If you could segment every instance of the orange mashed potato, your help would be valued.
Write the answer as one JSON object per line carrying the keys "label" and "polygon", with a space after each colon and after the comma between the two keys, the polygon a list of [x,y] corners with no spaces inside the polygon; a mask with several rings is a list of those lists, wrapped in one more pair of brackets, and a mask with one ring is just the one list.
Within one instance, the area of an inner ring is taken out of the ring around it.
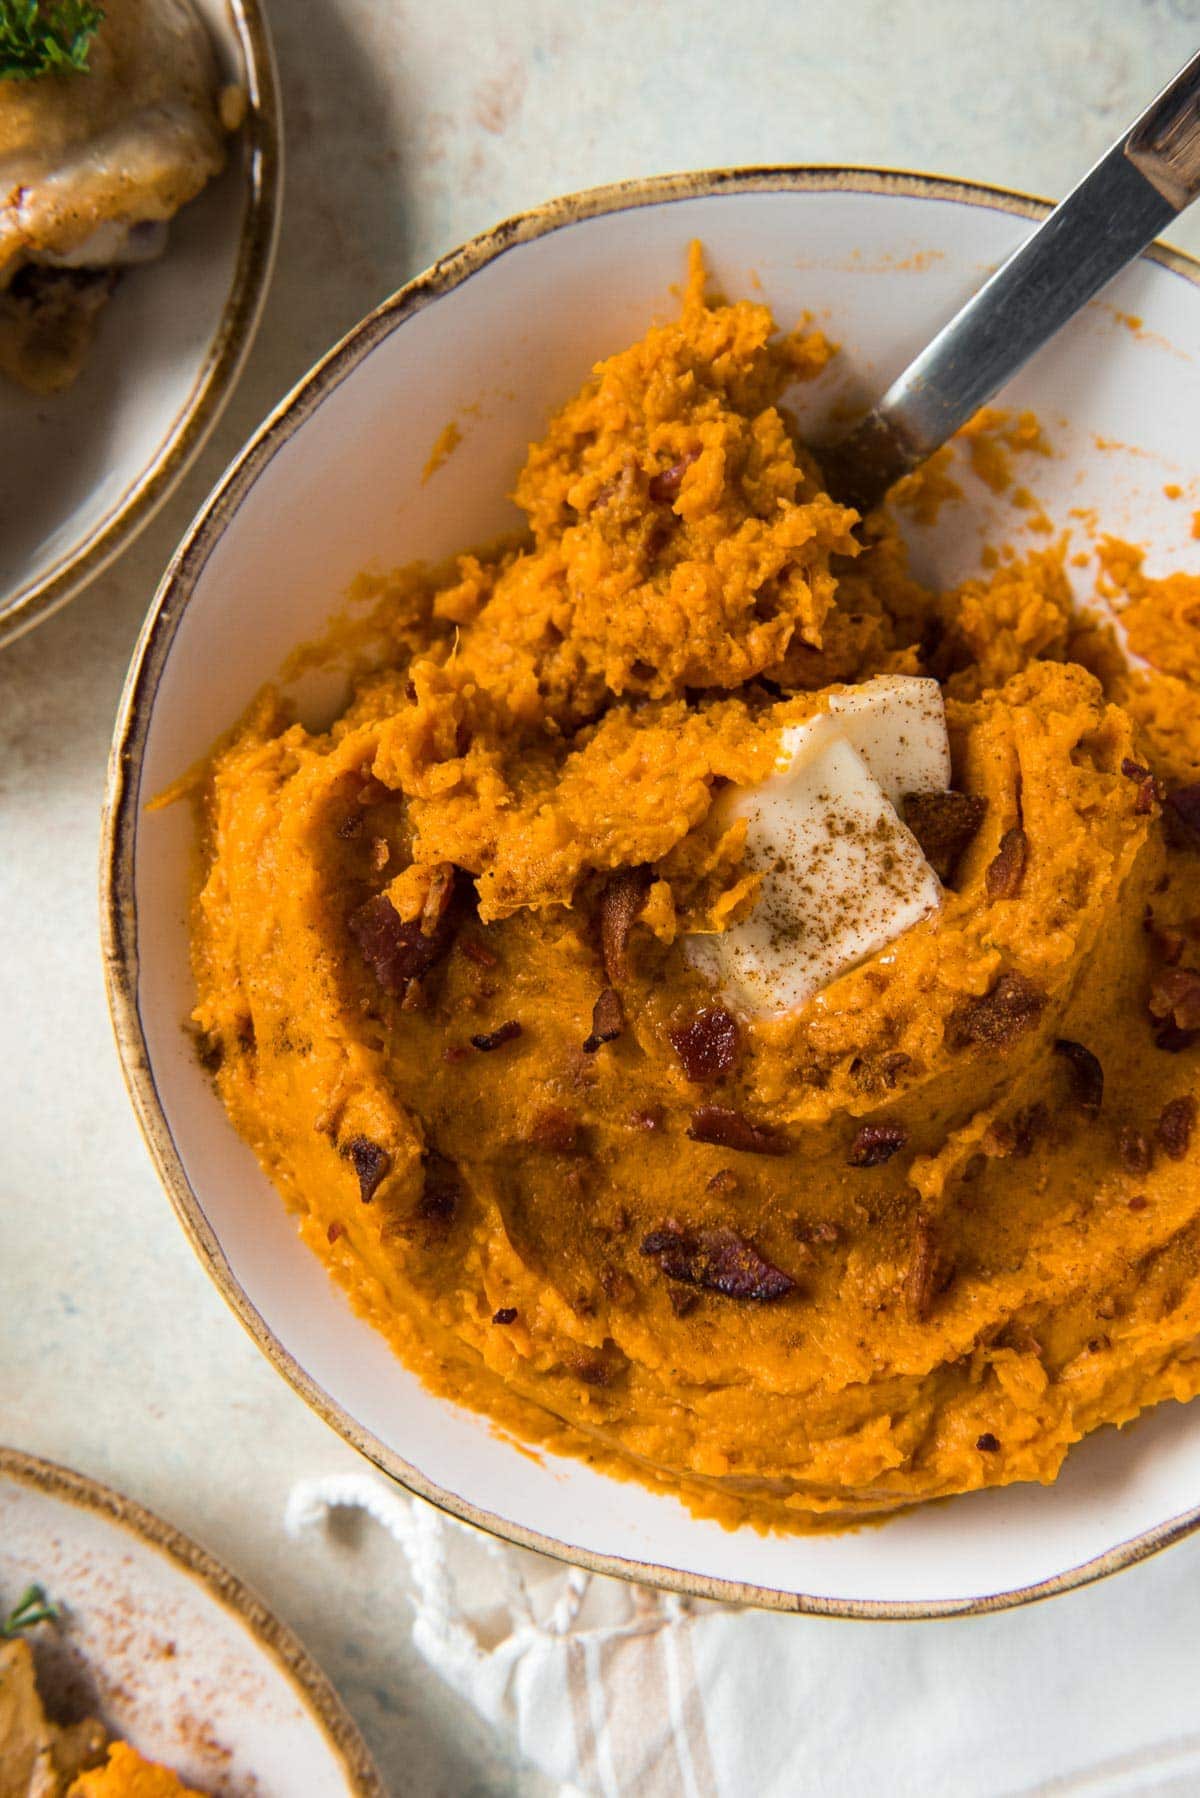
{"label": "orange mashed potato", "polygon": [[[215,753],[203,779],[203,882],[194,914],[195,1027],[229,1113],[349,1297],[428,1383],[521,1436],[650,1482],[729,1524],[811,1529],[970,1489],[1055,1476],[1070,1445],[1093,1428],[1200,1390],[1200,1131],[1194,1132],[1200,1054],[1200,580],[1150,581],[1128,546],[1106,544],[1103,584],[1125,610],[1135,662],[1071,597],[1062,545],[1007,562],[945,594],[918,585],[887,515],[864,520],[830,500],[782,402],[833,353],[819,333],[778,334],[764,305],[707,302],[697,254],[679,318],[603,364],[531,449],[515,490],[529,527],[521,543],[396,578],[376,618],[388,649],[329,732],[310,734],[270,691]],[[770,770],[784,726],[823,710],[831,688],[889,673],[936,675],[944,691],[959,799],[913,808],[908,819],[945,885],[940,910],[783,1019],[739,1018],[684,956],[682,936],[722,930],[754,908],[738,825],[721,829],[713,795]]]}

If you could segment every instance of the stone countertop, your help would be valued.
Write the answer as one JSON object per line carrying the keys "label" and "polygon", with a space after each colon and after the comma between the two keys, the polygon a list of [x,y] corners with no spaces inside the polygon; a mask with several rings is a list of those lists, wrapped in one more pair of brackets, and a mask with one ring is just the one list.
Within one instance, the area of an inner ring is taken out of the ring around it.
{"label": "stone countertop", "polygon": [[[413,1650],[398,1560],[380,1538],[298,1553],[281,1533],[283,1503],[295,1478],[358,1463],[259,1355],[203,1275],[155,1179],[125,1098],[106,1016],[97,936],[96,845],[110,727],[134,638],[172,546],[225,464],[278,397],[371,305],[466,236],[555,193],[653,172],[733,164],[826,161],[909,166],[1060,195],[1198,43],[1200,0],[841,0],[839,7],[779,6],[775,1],[495,0],[269,0],[285,100],[288,172],[279,259],[261,330],[237,393],[199,464],[138,543],[84,597],[0,655],[0,1071],[0,1439],[106,1478],[196,1535],[257,1587],[306,1640],[354,1712],[393,1789],[446,1798],[547,1791],[427,1670]],[[1179,245],[1200,251],[1200,215],[1176,232]],[[921,1625],[922,1651],[963,1624]]]}

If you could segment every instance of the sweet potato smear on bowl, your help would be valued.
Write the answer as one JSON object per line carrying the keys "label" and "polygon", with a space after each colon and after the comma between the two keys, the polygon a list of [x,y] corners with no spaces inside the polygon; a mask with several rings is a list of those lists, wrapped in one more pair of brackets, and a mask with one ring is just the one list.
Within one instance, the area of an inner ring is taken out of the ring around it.
{"label": "sweet potato smear on bowl", "polygon": [[[202,781],[204,879],[193,922],[199,1046],[232,1117],[350,1298],[429,1384],[531,1439],[652,1483],[731,1524],[813,1528],[980,1486],[1051,1478],[1083,1433],[1200,1385],[1200,718],[1196,690],[1200,582],[1173,575],[1136,673],[1070,591],[1061,548],[1005,561],[951,593],[921,587],[885,514],[859,521],[831,500],[784,407],[789,386],[819,372],[834,351],[818,332],[779,335],[764,305],[708,302],[697,252],[679,318],[602,364],[530,452],[515,491],[530,528],[521,543],[395,579],[380,615],[388,649],[329,732],[310,734],[269,691],[215,753]],[[926,776],[893,707],[921,706]],[[1148,619],[1150,583],[1131,552],[1123,591]]]}

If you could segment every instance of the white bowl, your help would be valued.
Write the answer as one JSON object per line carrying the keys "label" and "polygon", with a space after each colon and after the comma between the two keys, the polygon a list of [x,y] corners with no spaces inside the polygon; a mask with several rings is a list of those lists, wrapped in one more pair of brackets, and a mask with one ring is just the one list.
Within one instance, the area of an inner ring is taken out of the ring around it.
{"label": "white bowl", "polygon": [[39,1584],[62,1614],[57,1630],[32,1634],[40,1687],[51,1706],[65,1696],[77,1708],[81,1685],[90,1693],[85,1706],[141,1753],[174,1767],[187,1782],[214,1793],[252,1792],[264,1798],[383,1798],[383,1785],[355,1727],[333,1689],[296,1638],[246,1587],[198,1545],[118,1493],[63,1467],[0,1447],[0,1615],[5,1615],[30,1585]]}
{"label": "white bowl", "polygon": [[[480,1418],[430,1395],[340,1296],[226,1119],[183,1029],[192,1001],[187,922],[191,819],[182,805],[148,815],[142,805],[202,755],[298,643],[317,634],[360,568],[442,556],[514,524],[508,493],[527,445],[600,356],[625,345],[673,308],[689,239],[702,239],[714,274],[731,295],[760,286],[784,323],[812,309],[844,347],[833,372],[807,394],[813,423],[848,387],[877,393],[1045,209],[1014,195],[914,176],[816,169],[677,177],[575,197],[505,224],[437,265],[359,325],[271,416],[209,501],[168,570],[136,655],[120,713],[111,767],[103,903],[109,994],[131,1094],[157,1166],[195,1248],[223,1294],[275,1365],[334,1427],[404,1485],[498,1534],[588,1566],[706,1595],[821,1612],[908,1617],[987,1609],[1064,1589],[1146,1555],[1200,1523],[1200,1410],[1166,1405],[1128,1433],[1102,1432],[1076,1450],[1054,1488],[1012,1488],[916,1510],[880,1528],[806,1539],[733,1532],[693,1518],[675,1501],[568,1460],[524,1456]],[[1059,452],[1030,478],[1052,518],[1066,525],[1071,507],[1092,506],[1111,529],[1154,542],[1157,566],[1200,566],[1188,509],[1163,497],[1164,482],[1187,479],[1200,457],[1200,265],[1165,251],[1133,268],[1025,373],[1007,398],[1038,410]],[[990,496],[972,481],[972,508],[951,508],[917,553],[943,577],[972,564]],[[463,444],[427,484],[419,478],[436,436],[453,417],[462,422]],[[1138,453],[1099,452],[1093,436],[1134,446]],[[302,709],[326,702],[329,694],[301,692]],[[1119,312],[1142,316],[1136,333]]]}
{"label": "white bowl", "polygon": [[105,308],[84,369],[71,389],[48,397],[33,395],[0,378],[0,644],[20,634],[70,600],[139,533],[185,472],[220,416],[250,347],[268,284],[275,246],[282,175],[281,123],[271,41],[258,0],[193,0],[213,39],[223,79],[242,83],[250,100],[247,121],[231,146],[227,168],[171,222],[167,248],[159,260],[128,271]]}

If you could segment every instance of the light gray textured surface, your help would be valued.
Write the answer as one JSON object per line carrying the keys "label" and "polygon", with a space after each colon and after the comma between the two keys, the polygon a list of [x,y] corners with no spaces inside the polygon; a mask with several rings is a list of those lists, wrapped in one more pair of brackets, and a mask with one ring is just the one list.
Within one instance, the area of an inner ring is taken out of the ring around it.
{"label": "light gray textured surface", "polygon": [[[124,1097],[105,1013],[97,940],[94,869],[109,726],[134,638],[170,549],[223,466],[274,401],[369,306],[443,251],[507,213],[574,187],[666,170],[739,163],[842,161],[917,167],[1058,195],[1200,42],[1200,0],[846,0],[834,7],[763,0],[588,0],[413,0],[272,0],[288,130],[288,189],[279,262],[258,343],[222,426],[184,487],[130,554],[67,610],[0,656],[0,1438],[103,1476],[193,1532],[259,1588],[314,1649],[354,1710],[394,1789],[450,1798],[545,1791],[425,1670],[411,1649],[400,1570],[377,1538],[297,1552],[281,1536],[281,1507],[296,1476],[354,1465],[353,1457],[266,1365],[206,1281],[157,1186]],[[951,1657],[954,1624],[919,1627],[923,1652]],[[1068,1600],[1060,1612],[1065,1645],[1087,1613]],[[1200,216],[1175,233],[1181,246],[1200,250]]]}

